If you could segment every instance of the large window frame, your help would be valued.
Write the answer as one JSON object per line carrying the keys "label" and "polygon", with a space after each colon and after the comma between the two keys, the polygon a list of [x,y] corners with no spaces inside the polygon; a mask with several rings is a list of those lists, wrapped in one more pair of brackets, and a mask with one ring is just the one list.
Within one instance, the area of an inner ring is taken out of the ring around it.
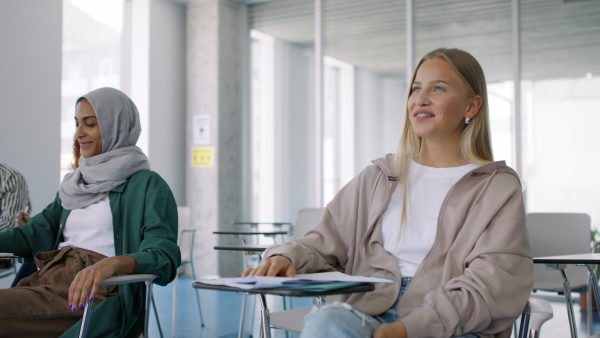
{"label": "large window frame", "polygon": [[[532,195],[535,191],[528,191],[528,181],[535,182],[535,173],[531,165],[531,131],[532,88],[537,82],[523,77],[523,56],[522,39],[532,39],[524,35],[530,24],[521,17],[531,12],[540,3],[532,0],[511,0],[493,4],[497,10],[499,6],[506,23],[502,23],[504,31],[502,37],[495,36],[498,40],[508,41],[511,50],[505,47],[504,63],[506,79],[492,79],[488,84],[489,105],[491,114],[492,142],[495,158],[504,160],[520,175],[524,192],[527,212],[553,211],[564,212],[586,212],[586,208],[579,208],[572,206],[549,204],[544,207],[537,203],[540,199]],[[314,0],[313,5],[314,28],[312,61],[313,85],[314,128],[316,135],[315,155],[317,159],[315,171],[316,183],[307,185],[306,189],[314,190],[316,206],[324,206],[344,182],[335,163],[342,163],[330,157],[335,151],[335,132],[342,128],[329,128],[327,123],[335,123],[327,111],[333,106],[328,94],[335,98],[337,94],[332,94],[328,88],[333,81],[328,77],[335,73],[327,64],[327,54],[324,48],[324,8],[327,0]],[[406,84],[410,78],[410,73],[419,57],[415,51],[415,21],[419,18],[415,13],[416,0],[406,0],[405,5],[405,44],[407,71]],[[595,220],[600,218],[600,212],[597,216],[592,215],[593,226],[600,229]],[[594,73],[581,74],[581,78],[596,78]],[[467,4],[453,2],[444,5],[451,6],[469,6]],[[577,76],[571,79],[563,77],[563,81],[575,81]],[[484,65],[484,70],[494,66],[493,63]],[[562,6],[577,6],[580,4],[568,4],[564,2]],[[287,196],[275,196],[278,200]],[[558,12],[556,17],[565,17]],[[574,23],[572,29],[578,28]],[[398,93],[399,97],[405,93]]]}

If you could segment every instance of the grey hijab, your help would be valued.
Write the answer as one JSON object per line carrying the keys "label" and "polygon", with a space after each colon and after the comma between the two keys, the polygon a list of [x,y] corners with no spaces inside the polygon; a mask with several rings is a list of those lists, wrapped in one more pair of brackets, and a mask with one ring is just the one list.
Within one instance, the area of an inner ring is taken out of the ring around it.
{"label": "grey hijab", "polygon": [[59,195],[64,209],[71,210],[86,207],[102,199],[112,190],[123,183],[132,175],[139,171],[150,169],[150,165],[146,156],[139,147],[135,145],[139,137],[141,129],[139,114],[135,105],[132,100],[120,91],[112,88],[100,88],[82,96],[77,101],[87,99],[95,111],[102,141],[102,152],[89,158],[81,157],[79,161],[79,168],[65,176],[59,188]]}

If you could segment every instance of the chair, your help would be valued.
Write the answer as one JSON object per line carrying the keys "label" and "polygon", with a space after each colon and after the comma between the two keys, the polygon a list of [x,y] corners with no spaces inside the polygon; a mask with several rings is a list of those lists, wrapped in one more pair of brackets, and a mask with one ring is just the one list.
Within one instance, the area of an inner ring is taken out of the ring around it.
{"label": "chair", "polygon": [[549,319],[553,318],[553,311],[549,302],[545,300],[537,298],[530,298],[525,308],[521,317],[521,323],[518,337],[521,338],[531,337],[535,338],[539,338],[542,325]]}
{"label": "chair", "polygon": [[[581,213],[528,213],[527,218],[527,223],[532,251],[534,257],[541,257],[587,253],[591,253],[591,220],[589,215]],[[542,264],[535,264],[534,293],[538,290],[563,293],[563,276],[555,271],[549,270]],[[580,267],[568,265],[565,270],[568,276],[571,289],[575,292],[591,294],[588,272]],[[591,321],[593,308],[588,305],[587,312],[589,335],[592,331]]]}
{"label": "chair", "polygon": [[[143,335],[146,338],[148,337],[148,328],[150,305],[151,301],[158,320],[158,315],[156,311],[156,307],[153,300],[152,287],[153,281],[159,276],[152,274],[136,274],[132,275],[126,275],[116,276],[108,278],[101,283],[100,286],[106,286],[134,283],[145,282],[146,287],[145,313]],[[80,338],[86,337],[88,326],[90,316],[91,316],[93,300],[89,300],[85,305],[79,335]],[[162,338],[162,331],[160,327],[160,323],[158,323],[160,332]]]}
{"label": "chair", "polygon": [[[524,338],[528,337],[539,338],[542,325],[548,320],[553,317],[553,311],[549,302],[545,300],[537,298],[530,298],[521,316],[521,320],[518,338]],[[274,312],[270,314],[270,319],[271,327],[293,332],[298,333],[302,331],[305,316],[311,311],[311,308],[300,308],[291,310]]]}
{"label": "chair", "polygon": [[[270,315],[270,322],[272,327],[288,331],[299,333],[302,327],[304,318],[311,308],[302,308],[300,309],[295,309],[272,312]],[[293,227],[292,238],[294,239],[303,237],[308,230],[319,222],[323,213],[324,208],[304,208],[299,210]],[[340,294],[327,297],[331,301],[339,301],[341,298]]]}
{"label": "chair", "polygon": [[[527,218],[527,224],[533,255],[535,257],[555,256],[573,254],[590,253],[591,249],[590,245],[591,219],[587,214],[577,213],[528,213]],[[535,264],[535,271],[534,290],[539,290],[563,292],[562,276],[554,271],[547,270],[543,265]],[[576,267],[570,266],[566,270],[569,275],[569,279],[572,289],[584,290],[588,284],[587,270]]]}
{"label": "chair", "polygon": [[16,260],[15,258],[0,258],[0,264],[5,265],[7,266],[5,267],[0,268],[0,279],[3,278],[18,274],[17,273]]}
{"label": "chair", "polygon": [[323,213],[324,208],[303,208],[298,211],[295,222],[292,228],[292,239],[301,238],[308,230],[319,222]]}
{"label": "chair", "polygon": [[[259,236],[261,232],[257,230],[259,225],[270,225],[280,230],[285,226],[289,226],[288,237],[292,239],[302,237],[307,230],[319,221],[323,211],[323,208],[305,208],[299,210],[296,217],[295,223],[279,222],[235,222],[234,225],[249,225]],[[261,254],[271,245],[247,245],[244,240],[243,245],[229,246],[216,246],[215,250],[232,250],[245,252],[244,261],[244,270],[248,267],[246,256],[251,255],[259,256],[259,262]],[[238,338],[241,338],[245,319],[245,311],[247,299],[247,295],[244,295],[242,302],[242,308],[238,332]],[[254,299],[251,316],[254,317],[253,313],[255,306],[256,299]],[[271,235],[273,240],[276,244],[275,235]],[[226,232],[214,232],[217,234],[226,234]],[[284,308],[286,308],[285,297],[284,299]],[[251,321],[251,326],[253,325],[253,321]],[[248,235],[247,231],[244,236]]]}
{"label": "chair", "polygon": [[[178,207],[178,220],[179,228],[178,245],[182,254],[180,268],[188,264],[190,265],[193,279],[196,280],[195,267],[194,268],[193,253],[196,229],[190,229],[190,219],[191,211],[189,207]],[[174,279],[173,286],[172,324],[172,337],[175,337],[175,333],[177,320],[177,299],[178,273]],[[200,298],[198,291],[196,289],[196,300],[200,318],[201,327],[204,327]]]}

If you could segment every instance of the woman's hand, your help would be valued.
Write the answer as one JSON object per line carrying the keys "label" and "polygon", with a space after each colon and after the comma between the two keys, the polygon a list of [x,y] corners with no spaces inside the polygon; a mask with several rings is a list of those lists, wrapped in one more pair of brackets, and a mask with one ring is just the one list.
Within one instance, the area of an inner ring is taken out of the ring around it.
{"label": "woman's hand", "polygon": [[18,226],[22,226],[26,224],[30,219],[30,215],[27,212],[23,211],[18,211],[16,216],[15,219],[15,225]]}
{"label": "woman's hand", "polygon": [[280,255],[274,255],[264,260],[260,263],[258,267],[254,268],[250,268],[243,272],[242,277],[251,276],[276,276],[293,277],[296,271],[292,264],[291,260],[284,256]]}
{"label": "woman's hand", "polygon": [[68,303],[72,313],[78,309],[82,309],[86,302],[90,299],[95,298],[102,281],[116,274],[132,274],[137,264],[132,256],[118,256],[105,258],[93,265],[89,266],[78,272],[69,288]]}
{"label": "woman's hand", "polygon": [[373,338],[406,338],[407,334],[406,329],[404,325],[401,321],[399,321],[389,324],[383,324],[378,327],[373,334]]}

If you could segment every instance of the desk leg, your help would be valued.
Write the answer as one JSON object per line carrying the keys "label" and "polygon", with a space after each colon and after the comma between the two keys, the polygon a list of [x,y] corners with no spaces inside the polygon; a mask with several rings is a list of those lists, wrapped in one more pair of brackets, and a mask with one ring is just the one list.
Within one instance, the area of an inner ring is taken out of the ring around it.
{"label": "desk leg", "polygon": [[271,338],[270,326],[269,311],[267,305],[266,298],[264,294],[258,294],[256,295],[259,299],[261,304],[261,314],[262,334],[263,332],[262,337],[267,338]]}
{"label": "desk leg", "polygon": [[546,264],[546,270],[559,270],[562,275],[563,279],[563,287],[565,295],[566,301],[567,311],[569,322],[571,334],[571,338],[578,338],[578,334],[575,321],[573,309],[573,303],[571,293],[570,285],[565,272],[566,264]]}
{"label": "desk leg", "polygon": [[575,321],[573,309],[573,303],[571,293],[570,285],[563,267],[559,269],[563,277],[563,286],[565,294],[567,304],[567,311],[569,319],[571,335],[574,338],[578,338],[578,334]]}
{"label": "desk leg", "polygon": [[[592,268],[593,267],[589,264],[585,265],[587,266],[590,276],[590,284],[592,287],[593,293],[595,298],[596,304],[600,304],[600,294],[599,290],[598,283],[595,273]],[[593,306],[592,302],[588,302],[588,306],[593,310]],[[591,329],[589,333],[590,335],[592,334]],[[591,322],[591,318],[587,319]],[[589,311],[590,314],[593,311]]]}
{"label": "desk leg", "polygon": [[[242,338],[243,334],[244,323],[246,306],[247,296],[247,294],[244,294],[242,298],[242,304],[240,317],[238,333],[238,338]],[[250,335],[252,335],[252,331],[250,331]]]}

